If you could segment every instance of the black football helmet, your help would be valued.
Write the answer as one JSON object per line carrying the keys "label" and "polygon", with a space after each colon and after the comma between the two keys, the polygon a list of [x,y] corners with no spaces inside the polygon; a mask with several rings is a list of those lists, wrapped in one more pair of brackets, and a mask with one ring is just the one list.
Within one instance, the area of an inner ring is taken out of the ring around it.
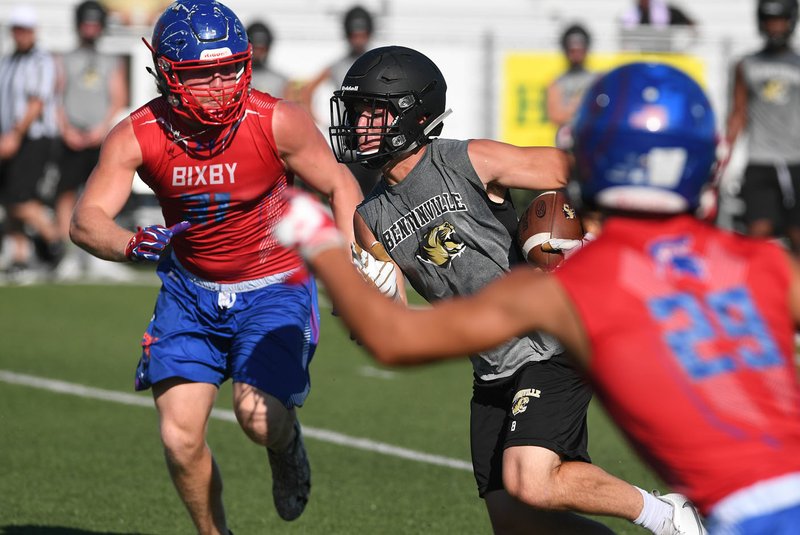
{"label": "black football helmet", "polygon": [[[335,91],[331,101],[330,141],[338,161],[344,163],[358,162],[367,168],[378,169],[394,158],[429,142],[431,138],[440,135],[443,126],[442,121],[451,111],[445,111],[446,95],[446,82],[438,67],[426,56],[415,50],[399,46],[388,46],[370,50],[357,59],[346,75],[339,90]],[[365,152],[359,149],[359,136],[380,137],[379,147]],[[372,118],[369,124],[358,126],[359,114],[366,109]],[[373,127],[373,122],[382,126]]]}
{"label": "black football helmet", "polygon": [[[795,28],[798,17],[798,0],[758,0],[757,13],[758,24],[760,33],[767,39],[767,44],[769,47],[778,48],[785,46],[788,42]],[[766,19],[776,17],[781,18],[785,18],[789,20],[789,27],[787,32],[780,34],[767,34],[764,23]]]}

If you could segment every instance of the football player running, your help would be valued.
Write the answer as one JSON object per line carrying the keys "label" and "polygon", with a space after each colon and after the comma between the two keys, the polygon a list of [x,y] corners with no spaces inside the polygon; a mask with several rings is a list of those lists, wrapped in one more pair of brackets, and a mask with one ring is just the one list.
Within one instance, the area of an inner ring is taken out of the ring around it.
{"label": "football player running", "polygon": [[[714,115],[704,91],[689,77],[670,66],[639,63],[619,67],[604,75],[590,90],[579,109],[574,128],[576,167],[583,202],[607,216],[602,234],[551,275],[520,267],[471,297],[444,301],[427,310],[410,310],[399,306],[366,287],[335,240],[300,249],[328,290],[342,318],[380,362],[397,365],[439,360],[494,346],[515,335],[538,329],[556,335],[589,378],[613,419],[644,458],[667,483],[685,493],[706,517],[711,534],[790,535],[800,526],[800,388],[794,366],[794,331],[800,324],[800,266],[778,245],[720,230],[692,216],[714,169],[716,137]],[[275,233],[283,243],[304,245],[312,231],[300,232],[296,219],[321,212],[313,200],[297,196]],[[696,533],[702,529],[690,515],[676,510],[675,533]],[[332,228],[332,223],[319,216],[319,226]]]}
{"label": "football player running", "polygon": [[[180,0],[170,5],[157,21],[150,44],[159,95],[120,122],[108,136],[71,221],[71,239],[100,258],[117,261],[157,261],[162,285],[152,319],[142,339],[143,350],[136,374],[136,390],[152,388],[169,472],[199,534],[228,534],[220,473],[206,442],[207,422],[221,383],[232,378],[234,411],[244,432],[254,443],[266,447],[272,472],[274,505],[283,520],[295,520],[304,510],[310,491],[310,469],[295,411],[309,394],[309,366],[319,335],[315,282],[305,272],[298,254],[277,244],[270,233],[285,201],[281,194],[297,174],[304,182],[329,198],[342,234],[352,237],[352,214],[362,195],[353,175],[335,160],[326,142],[307,113],[299,106],[251,89],[251,49],[242,23],[227,6],[212,0]],[[153,224],[132,234],[114,221],[128,198],[136,171],[159,199],[166,225]]]}
{"label": "football player running", "polygon": [[[514,240],[517,219],[508,188],[539,190],[558,188],[566,185],[569,163],[564,151],[545,147],[519,147],[487,139],[462,140],[438,139],[446,115],[446,82],[438,67],[427,57],[414,49],[392,46],[369,50],[353,64],[331,101],[331,143],[340,162],[357,162],[382,171],[382,179],[359,207],[353,222],[359,246],[398,266],[415,290],[429,301],[474,293],[524,259]],[[686,499],[678,495],[656,497],[609,474],[591,463],[587,448],[586,414],[592,391],[565,355],[563,347],[550,336],[531,331],[510,336],[495,348],[483,347],[472,355],[474,374],[470,421],[472,461],[479,494],[484,499],[495,533],[528,533],[533,525],[540,531],[609,532],[605,526],[573,512],[616,516],[633,521],[656,533],[673,533],[673,514],[684,514]]]}

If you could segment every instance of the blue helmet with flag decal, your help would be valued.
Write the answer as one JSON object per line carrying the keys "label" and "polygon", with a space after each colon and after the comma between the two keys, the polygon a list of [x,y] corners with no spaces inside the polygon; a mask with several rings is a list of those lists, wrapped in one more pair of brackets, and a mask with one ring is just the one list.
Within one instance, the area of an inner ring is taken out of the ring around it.
{"label": "blue helmet with flag decal", "polygon": [[590,207],[669,214],[691,211],[699,207],[701,191],[711,179],[716,160],[717,133],[714,114],[707,96],[698,84],[682,71],[668,65],[649,63],[632,63],[612,70],[597,80],[587,92],[578,110],[572,129],[577,176],[583,202]]}
{"label": "blue helmet with flag decal", "polygon": [[224,125],[233,123],[242,116],[251,78],[251,49],[245,28],[233,11],[223,4],[214,0],[178,0],[167,7],[155,24],[151,43],[145,42],[153,54],[157,84],[160,92],[165,96],[176,113],[187,119],[207,125]]}

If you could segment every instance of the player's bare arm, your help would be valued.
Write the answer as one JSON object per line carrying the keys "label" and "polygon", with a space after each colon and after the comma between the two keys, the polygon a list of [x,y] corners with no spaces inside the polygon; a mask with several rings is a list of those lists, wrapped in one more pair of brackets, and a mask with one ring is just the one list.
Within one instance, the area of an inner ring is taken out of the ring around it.
{"label": "player's bare arm", "polygon": [[747,104],[748,96],[741,63],[735,67],[735,75],[731,108],[730,113],[727,119],[726,130],[726,139],[731,148],[746,125],[747,119]]}
{"label": "player's bare arm", "polygon": [[277,105],[273,117],[273,130],[278,151],[288,168],[302,178],[304,182],[328,197],[337,225],[348,240],[353,241],[352,217],[356,206],[363,198],[360,187],[352,174],[346,166],[337,163],[328,144],[308,113],[299,104],[283,100]]}
{"label": "player's bare arm", "polygon": [[396,294],[403,303],[407,303],[407,298],[405,290],[405,281],[400,268],[391,258],[383,246],[377,239],[360,214],[356,212],[353,217],[354,230],[355,236],[355,243],[378,260],[382,262],[387,262],[393,265],[396,283],[397,292]]}
{"label": "player's bare arm", "polygon": [[515,188],[541,190],[561,188],[566,186],[569,170],[569,162],[567,154],[562,150],[551,147],[521,147],[497,141],[485,139],[470,140],[468,148],[469,156],[473,166],[490,194],[496,195],[502,199],[507,188]]}
{"label": "player's bare arm", "polygon": [[[564,295],[556,283],[532,269],[520,269],[496,281],[474,296],[443,301],[431,308],[410,309],[384,298],[352,269],[345,251],[337,247],[332,247],[308,258],[309,265],[327,288],[341,318],[376,359],[387,365],[411,365],[459,357],[496,346],[513,336],[543,328],[558,336],[576,337],[578,333],[565,319],[570,312]],[[568,345],[571,350],[585,353],[584,345],[576,342]],[[377,321],[373,319],[391,317],[391,321]],[[526,299],[524,295],[535,295],[533,299]]]}
{"label": "player's bare arm", "polygon": [[135,171],[142,162],[142,153],[134,133],[130,119],[126,118],[115,126],[109,133],[102,147],[98,163],[88,179],[84,191],[75,208],[70,228],[70,236],[73,242],[100,258],[116,261],[126,261],[125,250],[133,232],[116,224],[115,219],[124,206],[129,197]]}

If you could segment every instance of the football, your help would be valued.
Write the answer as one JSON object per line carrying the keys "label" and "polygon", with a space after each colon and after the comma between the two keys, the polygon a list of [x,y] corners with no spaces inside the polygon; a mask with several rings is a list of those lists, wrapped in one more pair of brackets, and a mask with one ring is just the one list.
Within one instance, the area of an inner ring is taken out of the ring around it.
{"label": "football", "polygon": [[532,200],[521,216],[518,225],[517,236],[518,242],[528,262],[546,271],[554,269],[564,258],[564,254],[559,251],[546,251],[542,249],[542,242],[553,238],[570,239],[583,239],[584,233],[581,222],[566,195],[563,191],[547,191],[539,195]]}

